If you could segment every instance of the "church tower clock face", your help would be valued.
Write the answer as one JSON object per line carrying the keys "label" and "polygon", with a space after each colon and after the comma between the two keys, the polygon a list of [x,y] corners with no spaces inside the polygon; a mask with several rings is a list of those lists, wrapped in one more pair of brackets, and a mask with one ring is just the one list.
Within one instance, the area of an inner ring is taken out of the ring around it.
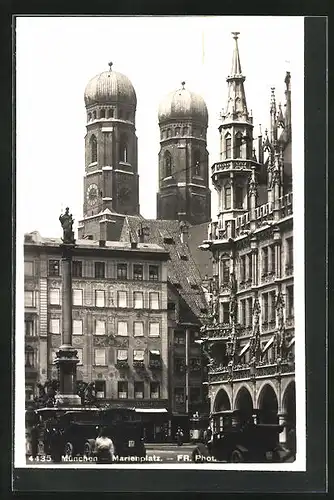
{"label": "church tower clock face", "polygon": [[97,203],[98,195],[98,186],[95,184],[90,184],[87,189],[86,196],[87,201],[88,205],[92,206],[96,204]]}

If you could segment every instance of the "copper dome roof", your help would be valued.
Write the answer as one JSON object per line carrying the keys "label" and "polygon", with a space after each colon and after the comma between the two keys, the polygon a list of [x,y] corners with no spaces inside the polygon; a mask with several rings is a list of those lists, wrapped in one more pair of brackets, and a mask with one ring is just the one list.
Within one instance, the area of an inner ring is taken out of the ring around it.
{"label": "copper dome roof", "polygon": [[195,119],[206,124],[208,123],[208,112],[206,104],[203,98],[199,95],[184,88],[185,83],[182,81],[182,88],[168,94],[160,104],[158,114],[159,123],[173,119]]}
{"label": "copper dome roof", "polygon": [[84,97],[86,106],[97,104],[122,103],[129,104],[135,107],[137,102],[135,90],[131,82],[128,77],[118,72],[111,70],[112,63],[109,63],[110,69],[97,75],[89,81],[85,89]]}

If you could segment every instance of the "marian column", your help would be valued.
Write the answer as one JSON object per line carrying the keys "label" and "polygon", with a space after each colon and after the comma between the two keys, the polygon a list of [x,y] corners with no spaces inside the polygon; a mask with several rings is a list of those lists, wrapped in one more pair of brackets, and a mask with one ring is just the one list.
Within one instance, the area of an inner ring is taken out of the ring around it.
{"label": "marian column", "polygon": [[81,399],[76,393],[76,366],[79,361],[77,356],[77,352],[72,345],[72,253],[75,246],[75,242],[73,230],[73,219],[71,214],[69,214],[69,208],[66,208],[66,212],[59,217],[63,230],[62,247],[62,343],[56,355],[55,363],[58,368],[59,386],[59,393],[56,398],[57,404],[69,406],[81,404]]}

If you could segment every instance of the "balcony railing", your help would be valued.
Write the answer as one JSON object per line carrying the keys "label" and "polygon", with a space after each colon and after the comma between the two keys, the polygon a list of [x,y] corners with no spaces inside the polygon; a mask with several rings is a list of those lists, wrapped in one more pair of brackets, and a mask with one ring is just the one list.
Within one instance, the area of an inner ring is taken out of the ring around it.
{"label": "balcony railing", "polygon": [[209,367],[209,383],[220,381],[232,380],[249,379],[252,377],[276,376],[289,373],[294,373],[295,369],[295,365],[293,361],[284,361],[280,363],[275,362],[273,363],[260,363],[255,366],[255,368],[248,365],[235,365],[229,368],[225,365],[221,365]]}
{"label": "balcony railing", "polygon": [[231,325],[229,324],[222,323],[215,326],[206,326],[203,332],[203,338],[210,339],[214,339],[227,340],[230,338],[231,334]]}

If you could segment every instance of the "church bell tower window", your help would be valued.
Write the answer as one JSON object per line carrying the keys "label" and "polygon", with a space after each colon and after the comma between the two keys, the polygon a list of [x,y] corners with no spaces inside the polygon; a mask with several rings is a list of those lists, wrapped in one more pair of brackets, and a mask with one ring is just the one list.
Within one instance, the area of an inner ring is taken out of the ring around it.
{"label": "church bell tower window", "polygon": [[236,135],[235,140],[235,153],[234,157],[237,158],[241,158],[242,156],[242,152],[241,148],[242,144],[242,136],[239,131]]}
{"label": "church bell tower window", "polygon": [[125,162],[125,163],[128,162],[128,154],[127,139],[125,135],[122,135],[120,145],[120,161]]}
{"label": "church bell tower window", "polygon": [[230,159],[231,157],[231,138],[229,134],[228,133],[225,137],[225,157],[226,159]]}
{"label": "church bell tower window", "polygon": [[194,175],[198,176],[201,174],[200,169],[201,171],[200,162],[200,151],[198,150],[197,149],[194,153]]}
{"label": "church bell tower window", "polygon": [[105,118],[105,111],[103,108],[100,112],[100,118]]}
{"label": "church bell tower window", "polygon": [[90,139],[91,155],[91,161],[92,163],[97,162],[97,140],[95,135],[92,135]]}
{"label": "church bell tower window", "polygon": [[164,171],[165,177],[170,177],[172,174],[172,160],[171,155],[167,150],[164,155]]}

